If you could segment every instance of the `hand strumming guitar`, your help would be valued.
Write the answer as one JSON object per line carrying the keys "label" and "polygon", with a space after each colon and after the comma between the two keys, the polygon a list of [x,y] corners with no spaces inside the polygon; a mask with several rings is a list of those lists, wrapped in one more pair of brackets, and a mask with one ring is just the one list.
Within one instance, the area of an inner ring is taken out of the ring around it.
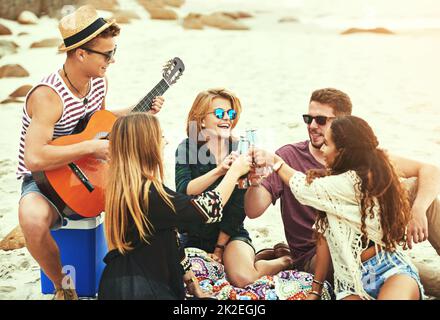
{"label": "hand strumming guitar", "polygon": [[109,160],[109,141],[105,139],[99,139],[97,140],[91,140],[87,141],[91,146],[92,150],[90,153],[97,159],[106,161]]}

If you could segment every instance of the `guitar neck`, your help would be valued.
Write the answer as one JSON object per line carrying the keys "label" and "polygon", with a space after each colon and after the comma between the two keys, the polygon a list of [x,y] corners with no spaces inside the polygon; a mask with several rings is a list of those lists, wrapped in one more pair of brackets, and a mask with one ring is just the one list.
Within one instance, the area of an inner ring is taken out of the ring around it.
{"label": "guitar neck", "polygon": [[170,87],[167,82],[163,79],[143,98],[137,104],[132,110],[131,112],[146,112],[150,110],[154,97],[163,95],[164,92]]}

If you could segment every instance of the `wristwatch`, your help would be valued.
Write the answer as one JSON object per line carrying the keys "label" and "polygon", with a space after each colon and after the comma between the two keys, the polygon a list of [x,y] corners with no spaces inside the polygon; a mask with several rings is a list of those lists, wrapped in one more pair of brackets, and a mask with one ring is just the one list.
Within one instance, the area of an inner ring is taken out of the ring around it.
{"label": "wristwatch", "polygon": [[282,160],[277,162],[273,165],[273,171],[277,173],[285,162]]}

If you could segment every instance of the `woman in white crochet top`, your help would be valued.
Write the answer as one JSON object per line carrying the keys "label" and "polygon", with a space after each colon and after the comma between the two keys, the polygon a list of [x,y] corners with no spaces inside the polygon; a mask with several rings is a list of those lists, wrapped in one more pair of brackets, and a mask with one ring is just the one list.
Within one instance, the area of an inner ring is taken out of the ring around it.
{"label": "woman in white crochet top", "polygon": [[326,170],[310,170],[306,175],[291,168],[278,156],[259,149],[253,149],[254,162],[258,165],[273,165],[274,170],[290,188],[300,203],[319,209],[315,226],[317,238],[317,254],[314,281],[308,299],[319,299],[324,281],[333,261],[335,291],[337,299],[423,299],[423,290],[417,270],[412,264],[401,248],[405,245],[406,228],[410,219],[410,208],[405,191],[401,185],[398,177],[385,152],[379,148],[377,139],[368,123],[358,117],[348,116],[334,119],[329,130],[325,134],[325,140],[322,150],[325,156]]}

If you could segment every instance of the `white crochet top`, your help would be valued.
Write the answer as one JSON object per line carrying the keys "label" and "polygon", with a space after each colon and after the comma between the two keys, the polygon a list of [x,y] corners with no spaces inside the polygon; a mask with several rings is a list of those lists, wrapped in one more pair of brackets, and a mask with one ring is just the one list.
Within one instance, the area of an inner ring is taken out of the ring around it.
{"label": "white crochet top", "polygon": [[[311,185],[307,183],[305,174],[297,171],[291,178],[289,182],[292,193],[301,204],[310,206],[327,213],[328,227],[324,234],[328,244],[333,264],[335,293],[342,293],[351,292],[365,299],[373,299],[364,289],[362,282],[362,269],[361,254],[366,248],[371,239],[378,246],[384,247],[382,240],[382,230],[378,213],[379,206],[375,198],[374,214],[373,218],[367,217],[365,221],[368,240],[362,244],[361,220],[361,208],[358,202],[360,191],[356,184],[361,180],[354,171],[348,171],[342,174],[323,177],[314,179]],[[412,264],[399,247],[396,252],[399,259],[406,263]]]}

